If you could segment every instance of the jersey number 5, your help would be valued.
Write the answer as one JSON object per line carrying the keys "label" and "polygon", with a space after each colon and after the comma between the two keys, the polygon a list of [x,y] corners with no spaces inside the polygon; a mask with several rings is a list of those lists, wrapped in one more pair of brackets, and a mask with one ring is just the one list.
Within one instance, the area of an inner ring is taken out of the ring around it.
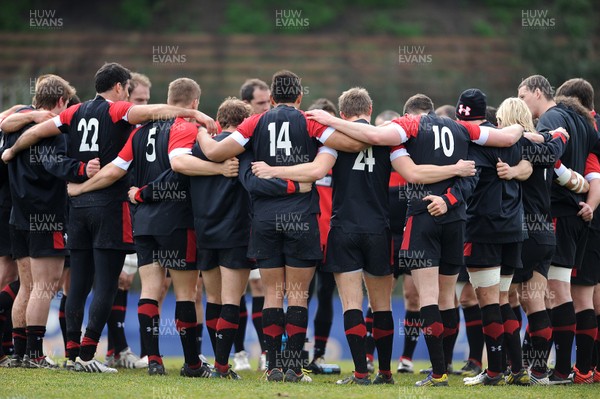
{"label": "jersey number 5", "polygon": [[[97,142],[98,140],[99,120],[95,118],[88,119],[90,120],[82,119],[80,120],[77,127],[77,131],[82,132],[82,137],[79,149],[79,152],[97,152],[99,149]],[[91,139],[88,144],[88,137],[90,134],[91,131]]]}
{"label": "jersey number 5", "polygon": [[268,126],[268,128],[270,135],[270,156],[276,156],[277,149],[284,149],[286,157],[291,155],[292,144],[290,140],[289,133],[289,121],[284,121],[276,138],[276,126],[275,122],[271,122]]}
{"label": "jersey number 5", "polygon": [[454,151],[454,139],[451,130],[447,126],[443,126],[440,133],[439,126],[435,125],[432,127],[435,137],[434,150],[440,149],[440,141],[443,152],[446,157],[451,157]]}
{"label": "jersey number 5", "polygon": [[368,172],[373,172],[373,168],[375,164],[375,159],[373,155],[373,149],[374,148],[370,147],[360,152],[359,152],[356,158],[352,169],[357,170],[364,171],[367,166],[368,168]]}
{"label": "jersey number 5", "polygon": [[149,130],[148,141],[146,149],[146,160],[149,162],[154,162],[156,159],[156,150],[155,146],[156,127],[154,127]]}

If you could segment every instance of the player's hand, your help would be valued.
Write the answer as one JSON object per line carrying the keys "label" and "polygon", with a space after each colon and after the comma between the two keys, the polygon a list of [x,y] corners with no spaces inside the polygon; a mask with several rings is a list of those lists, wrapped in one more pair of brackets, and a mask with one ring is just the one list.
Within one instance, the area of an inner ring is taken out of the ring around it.
{"label": "player's hand", "polygon": [[9,162],[14,158],[14,154],[11,148],[8,148],[4,150],[2,154],[2,160],[4,163],[8,163]]}
{"label": "player's hand", "polygon": [[216,134],[218,132],[217,125],[213,118],[197,110],[193,118],[197,120],[196,121],[205,126],[207,131],[212,134]]}
{"label": "player's hand", "polygon": [[67,184],[67,188],[68,194],[70,197],[75,197],[80,195],[83,193],[81,189],[81,184],[79,184],[70,182]]}
{"label": "player's hand", "polygon": [[581,217],[585,222],[590,222],[593,218],[593,214],[594,212],[591,206],[585,202],[579,202],[579,205],[581,208],[577,215]]}
{"label": "player's hand", "polygon": [[311,191],[312,189],[313,184],[312,183],[300,182],[299,185],[299,193],[307,193]]}
{"label": "player's hand", "polygon": [[306,111],[305,115],[306,114],[309,120],[310,119],[315,120],[323,125],[325,125],[329,126],[335,119],[336,118],[324,110],[316,109],[314,110]]}
{"label": "player's hand", "polygon": [[139,188],[135,186],[131,186],[128,192],[128,197],[131,203],[136,204],[137,204],[137,201],[135,199],[135,197],[139,189]]}
{"label": "player's hand", "polygon": [[460,159],[455,165],[457,169],[456,174],[458,176],[463,177],[474,176],[476,173],[475,162],[471,160],[464,160]]}
{"label": "player's hand", "polygon": [[447,205],[443,198],[439,196],[433,195],[429,195],[423,198],[424,201],[431,201],[427,208],[428,212],[433,216],[439,216],[444,215],[447,211]]}
{"label": "player's hand", "polygon": [[100,168],[100,163],[99,158],[95,158],[87,162],[86,167],[86,174],[88,178],[92,178],[95,174],[99,172]]}
{"label": "player's hand", "polygon": [[548,132],[553,136],[553,138],[556,133],[562,134],[565,137],[567,141],[570,139],[570,135],[568,133],[563,127],[560,127],[558,128]]}
{"label": "player's hand", "polygon": [[515,176],[514,170],[511,166],[504,162],[499,158],[498,159],[499,162],[496,165],[497,173],[499,178],[501,179],[508,180],[512,180]]}
{"label": "player's hand", "polygon": [[275,177],[273,168],[269,165],[262,161],[255,161],[257,162],[252,162],[252,170],[253,174],[260,178],[265,179],[270,179]]}
{"label": "player's hand", "polygon": [[32,111],[31,113],[33,118],[33,122],[37,124],[41,123],[56,116],[55,114],[49,111],[41,110],[39,111]]}
{"label": "player's hand", "polygon": [[222,170],[221,174],[226,177],[237,177],[239,173],[239,162],[238,158],[234,157],[229,159],[228,159],[222,163]]}

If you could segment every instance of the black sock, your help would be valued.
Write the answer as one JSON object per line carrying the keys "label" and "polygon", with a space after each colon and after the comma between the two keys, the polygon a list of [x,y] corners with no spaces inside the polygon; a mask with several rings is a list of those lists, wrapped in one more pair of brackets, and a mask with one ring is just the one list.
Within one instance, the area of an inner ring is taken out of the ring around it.
{"label": "black sock", "polygon": [[65,356],[66,357],[68,356],[67,345],[67,332],[65,312],[65,308],[67,299],[67,295],[63,294],[61,298],[59,310],[59,323],[64,344]]}
{"label": "black sock", "polygon": [[267,353],[268,365],[268,369],[281,368],[281,365],[278,366],[277,359],[280,358],[282,341],[282,336],[284,331],[285,319],[284,313],[282,308],[263,308],[263,328],[265,347]]}
{"label": "black sock", "polygon": [[597,330],[597,323],[595,313],[593,309],[587,309],[576,313],[576,366],[580,373],[587,374],[592,368],[592,356]]}
{"label": "black sock", "polygon": [[519,324],[519,331],[522,327],[522,316],[521,305],[516,305],[518,306],[512,307],[512,309]]}
{"label": "black sock", "polygon": [[229,368],[228,362],[230,353],[239,325],[239,319],[240,313],[239,306],[235,305],[227,304],[222,306],[220,317],[217,323],[216,343],[215,364],[215,368],[224,374]]}
{"label": "black sock", "polygon": [[302,351],[305,343],[308,320],[308,310],[306,307],[296,306],[288,306],[286,314],[286,331],[288,338],[286,348],[288,353],[293,361],[290,368],[299,375],[302,367],[307,366],[302,364]]}
{"label": "black sock", "polygon": [[117,355],[122,351],[127,348],[128,344],[125,336],[124,325],[126,313],[128,291],[118,289],[111,311],[109,318],[107,322],[109,336],[112,336],[114,354]]}
{"label": "black sock", "polygon": [[571,359],[572,346],[575,334],[576,324],[576,318],[574,310],[573,302],[568,302],[554,308],[553,307],[551,319],[553,328],[553,338],[556,349],[556,358],[555,373],[559,373],[559,376],[565,378],[572,372]]}
{"label": "black sock", "polygon": [[552,335],[552,329],[549,316],[546,310],[544,310],[528,315],[529,326],[529,340],[531,349],[529,352],[529,362],[532,371],[541,374],[545,373],[547,370],[547,361],[550,350],[550,339]]}
{"label": "black sock", "polygon": [[482,326],[481,310],[478,304],[470,307],[464,307],[463,312],[465,323],[467,339],[469,346],[469,360],[475,362],[481,367],[484,342],[484,336]]}
{"label": "black sock", "polygon": [[264,295],[259,297],[253,297],[252,302],[252,321],[255,328],[260,345],[261,349],[261,352],[265,352],[264,336],[263,331],[262,320],[263,314],[262,316],[262,311],[264,304]]}
{"label": "black sock", "polygon": [[487,372],[490,377],[495,377],[502,372],[502,366],[503,350],[502,352],[504,330],[501,312],[499,304],[491,304],[481,308],[482,318],[482,327],[487,350],[488,360],[488,367]]}
{"label": "black sock", "polygon": [[20,287],[20,281],[17,280],[5,286],[0,292],[0,334],[2,334],[2,348],[0,348],[0,355],[12,353],[14,349],[12,345],[12,326],[11,313],[13,304]]}
{"label": "black sock", "polygon": [[160,318],[158,306],[158,301],[150,299],[140,299],[138,303],[138,317],[142,341],[146,352],[145,355],[148,356],[148,362],[156,362],[162,365],[162,359],[160,355],[159,348],[160,324]]}
{"label": "black sock", "polygon": [[2,343],[0,351],[0,355],[12,355],[14,352],[14,347],[12,337],[12,319],[7,319],[4,323],[4,330],[2,336]]}
{"label": "black sock", "polygon": [[220,316],[222,304],[207,302],[206,305],[205,317],[206,321],[205,325],[210,339],[213,350],[213,354],[216,350],[216,327],[218,320]]}
{"label": "black sock", "polygon": [[[515,373],[519,372],[523,367],[521,343],[520,336],[520,323],[509,303],[501,306],[501,312],[504,330],[504,343],[503,348],[510,361],[511,367],[511,371]],[[519,308],[518,307],[520,313],[520,306]]]}
{"label": "black sock", "polygon": [[27,340],[26,349],[26,353],[31,360],[37,359],[43,356],[43,340],[46,330],[46,326],[27,326],[26,330]]}
{"label": "black sock", "polygon": [[234,341],[235,353],[237,353],[245,350],[244,341],[245,341],[248,316],[248,313],[246,305],[246,299],[243,295],[240,301],[239,312],[239,324]]}
{"label": "black sock", "polygon": [[531,342],[532,339],[529,331],[531,323],[529,323],[526,329],[522,343],[521,348],[522,346],[522,353],[523,367],[528,368],[531,364],[531,360],[533,355],[533,348]]}
{"label": "black sock", "polygon": [[197,335],[196,331],[197,325],[195,302],[193,301],[177,301],[175,311],[176,327],[178,331],[184,354],[185,363],[192,369],[200,367],[202,365],[199,359],[199,355],[197,351]]}
{"label": "black sock", "polygon": [[385,374],[391,373],[391,361],[394,332],[394,321],[391,311],[373,312],[373,336],[377,350],[379,365],[379,371]]}
{"label": "black sock", "polygon": [[326,347],[330,332],[332,324],[331,322],[327,322],[314,319],[314,338],[313,359],[325,356]]}
{"label": "black sock", "polygon": [[13,327],[13,333],[12,333],[14,345],[14,353],[20,357],[23,357],[26,353],[27,338],[26,331],[26,327]]}
{"label": "black sock", "polygon": [[405,313],[404,322],[404,346],[402,354],[402,357],[412,361],[412,359],[418,340],[420,333],[420,327],[419,322],[420,312],[416,311],[408,311],[408,309]]}
{"label": "black sock", "polygon": [[81,331],[77,331],[75,332],[71,331],[67,331],[67,351],[69,360],[74,361],[79,355],[80,351],[80,347]]}
{"label": "black sock", "polygon": [[365,342],[366,334],[366,326],[362,311],[358,309],[351,309],[344,312],[344,325],[345,333],[351,352],[355,367],[355,376],[358,378],[365,378],[368,374],[366,358],[366,346]]}
{"label": "black sock", "polygon": [[600,371],[600,315],[596,315],[598,328],[595,345],[595,357],[596,363],[595,361],[596,371],[597,369],[599,373]]}
{"label": "black sock", "polygon": [[447,365],[452,364],[452,359],[454,348],[458,334],[459,317],[458,319],[455,307],[451,309],[445,310],[440,312],[442,319],[444,328],[443,341],[444,359]]}
{"label": "black sock", "polygon": [[422,330],[427,346],[432,366],[433,378],[439,378],[446,373],[446,365],[443,348],[443,338],[444,328],[441,314],[438,305],[428,305],[420,309],[420,317],[422,325]]}
{"label": "black sock", "polygon": [[198,322],[196,331],[197,333],[197,337],[196,337],[198,353],[201,354],[202,354],[203,332],[204,326],[204,324],[203,323],[199,323]]}
{"label": "black sock", "polygon": [[365,318],[366,332],[365,342],[366,348],[366,358],[371,361],[375,360],[374,359],[375,343],[374,339],[372,335],[373,321],[373,313],[371,308],[369,307],[366,314]]}
{"label": "black sock", "polygon": [[93,359],[95,355],[100,337],[102,333],[89,329],[91,328],[86,328],[86,331],[82,340],[80,348],[80,355],[81,360],[85,361],[89,361]]}

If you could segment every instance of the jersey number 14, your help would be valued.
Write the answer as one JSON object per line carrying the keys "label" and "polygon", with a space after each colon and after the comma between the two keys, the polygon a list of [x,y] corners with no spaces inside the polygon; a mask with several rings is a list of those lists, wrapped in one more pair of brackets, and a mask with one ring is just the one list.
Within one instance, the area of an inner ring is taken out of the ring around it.
{"label": "jersey number 14", "polygon": [[285,150],[285,155],[290,156],[291,154],[292,144],[290,140],[289,131],[289,121],[283,122],[278,135],[276,133],[276,126],[275,122],[269,123],[268,128],[270,135],[270,156],[276,156],[277,150],[281,149]]}

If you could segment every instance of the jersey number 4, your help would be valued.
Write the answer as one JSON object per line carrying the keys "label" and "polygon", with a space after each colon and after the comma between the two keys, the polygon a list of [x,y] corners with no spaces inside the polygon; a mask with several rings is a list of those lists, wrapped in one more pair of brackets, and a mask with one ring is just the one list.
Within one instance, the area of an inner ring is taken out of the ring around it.
{"label": "jersey number 4", "polygon": [[[99,121],[95,118],[88,119],[90,120],[82,119],[80,120],[77,127],[77,130],[82,133],[82,137],[79,149],[79,152],[96,152],[99,150],[98,143],[97,144],[98,139]],[[88,143],[88,138],[90,140]]]}
{"label": "jersey number 4", "polygon": [[375,164],[375,159],[373,155],[373,149],[374,148],[370,147],[360,152],[359,152],[356,158],[352,169],[357,170],[364,171],[366,166],[368,171],[368,172],[372,172]]}
{"label": "jersey number 4", "polygon": [[292,144],[290,140],[289,133],[289,121],[283,122],[278,135],[276,135],[276,126],[275,122],[269,123],[268,128],[270,135],[270,156],[276,156],[277,149],[281,149],[285,150],[285,155],[290,156],[291,154]]}
{"label": "jersey number 4", "polygon": [[440,133],[439,126],[435,125],[432,127],[434,134],[434,150],[440,149],[440,142],[444,155],[447,157],[451,157],[454,151],[454,139],[451,130],[447,126],[443,126]]}

